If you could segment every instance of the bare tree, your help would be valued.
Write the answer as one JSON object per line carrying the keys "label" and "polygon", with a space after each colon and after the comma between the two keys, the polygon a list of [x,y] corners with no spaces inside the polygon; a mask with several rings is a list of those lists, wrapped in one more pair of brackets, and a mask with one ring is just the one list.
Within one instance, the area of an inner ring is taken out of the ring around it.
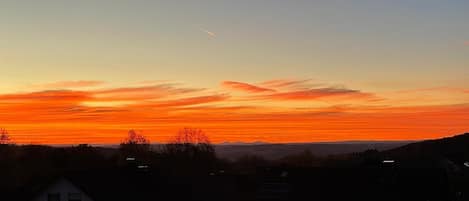
{"label": "bare tree", "polygon": [[187,128],[183,128],[178,132],[173,141],[167,144],[163,148],[162,153],[166,155],[176,159],[178,158],[182,160],[187,162],[192,161],[197,161],[198,164],[213,162],[216,159],[214,146],[211,144],[209,139],[201,129]]}
{"label": "bare tree", "polygon": [[0,128],[0,144],[10,144],[11,142],[11,140],[9,134],[7,130],[3,128]]}
{"label": "bare tree", "polygon": [[208,155],[214,154],[214,148],[206,134],[201,129],[191,128],[186,127],[178,131],[177,135],[174,138],[173,142],[171,142],[165,146],[167,152],[182,152],[194,154],[210,154]]}
{"label": "bare tree", "polygon": [[195,144],[193,145],[202,144],[210,144],[209,138],[206,135],[201,129],[189,128],[186,127],[186,128],[181,129],[175,137],[174,142],[174,143],[179,144]]}
{"label": "bare tree", "polygon": [[128,136],[124,141],[123,143],[126,144],[140,144],[144,145],[146,144],[150,144],[150,142],[146,137],[141,134],[138,133],[134,130],[129,130],[128,132]]}
{"label": "bare tree", "polygon": [[150,151],[150,141],[143,135],[138,133],[134,130],[130,130],[129,129],[127,138],[120,144],[120,150],[128,154],[136,154],[138,155],[146,153]]}

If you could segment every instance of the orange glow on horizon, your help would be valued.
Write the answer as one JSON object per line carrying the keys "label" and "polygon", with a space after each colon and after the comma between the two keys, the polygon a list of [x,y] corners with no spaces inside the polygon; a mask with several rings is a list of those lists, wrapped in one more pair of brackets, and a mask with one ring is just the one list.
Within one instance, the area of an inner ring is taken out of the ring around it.
{"label": "orange glow on horizon", "polygon": [[[466,132],[469,121],[469,105],[463,102],[469,98],[465,90],[453,90],[439,89],[464,101],[450,104],[440,104],[446,96],[435,97],[424,104],[410,101],[418,98],[420,92],[408,93],[403,92],[391,97],[383,97],[383,94],[366,92],[351,89],[326,86],[305,88],[307,80],[274,80],[255,84],[230,81],[221,82],[225,89],[219,91],[204,89],[183,88],[169,84],[120,88],[79,90],[50,90],[0,95],[0,127],[6,128],[15,142],[21,144],[77,144],[81,143],[100,144],[115,144],[124,139],[128,130],[133,129],[140,131],[153,142],[166,142],[183,127],[195,127],[204,130],[213,143],[232,142],[254,142],[258,141],[275,143],[356,140],[411,140],[435,138]],[[101,82],[61,82],[65,85],[93,85]],[[422,93],[431,93],[425,88]]]}

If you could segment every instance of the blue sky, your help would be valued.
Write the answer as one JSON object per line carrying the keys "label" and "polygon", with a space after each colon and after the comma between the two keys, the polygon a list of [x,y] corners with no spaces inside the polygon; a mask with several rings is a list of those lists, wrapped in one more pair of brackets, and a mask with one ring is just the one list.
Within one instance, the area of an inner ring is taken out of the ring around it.
{"label": "blue sky", "polygon": [[[469,3],[465,1],[268,1],[28,1],[1,1],[0,6],[0,39],[2,57],[0,73],[7,75],[10,89],[26,83],[56,80],[80,79],[84,77],[121,83],[144,80],[171,80],[199,85],[209,85],[228,78],[249,81],[257,81],[280,77],[310,78],[338,83],[346,83],[373,88],[385,87],[391,83],[401,87],[419,87],[433,85],[435,81],[449,85],[467,84],[469,48],[463,44],[469,37]],[[205,34],[205,30],[215,33],[215,37]]]}

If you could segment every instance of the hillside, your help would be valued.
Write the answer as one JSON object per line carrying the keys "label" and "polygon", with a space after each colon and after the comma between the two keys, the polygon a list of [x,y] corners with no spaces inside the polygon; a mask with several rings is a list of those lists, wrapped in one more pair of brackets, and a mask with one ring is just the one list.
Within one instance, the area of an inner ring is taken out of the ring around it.
{"label": "hillside", "polygon": [[466,134],[457,135],[450,137],[440,138],[442,139],[427,140],[419,142],[412,143],[396,148],[392,149],[382,152],[384,156],[398,159],[406,161],[424,159],[442,159],[449,160],[460,165],[469,159],[469,133],[464,133]]}
{"label": "hillside", "polygon": [[266,144],[244,145],[216,145],[215,147],[217,155],[222,158],[235,159],[245,155],[257,155],[269,160],[278,159],[289,155],[301,153],[306,150],[310,151],[314,155],[319,156],[323,156],[345,154],[360,152],[370,149],[375,149],[381,151],[392,149],[408,144],[408,141],[399,141],[395,142],[342,142],[320,143],[277,144]]}

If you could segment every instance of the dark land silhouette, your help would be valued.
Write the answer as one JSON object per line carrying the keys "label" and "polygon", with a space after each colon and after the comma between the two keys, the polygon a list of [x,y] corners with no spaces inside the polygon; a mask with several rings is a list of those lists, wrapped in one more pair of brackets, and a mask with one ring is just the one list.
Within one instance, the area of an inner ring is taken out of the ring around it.
{"label": "dark land silhouette", "polygon": [[345,141],[343,142],[308,143],[299,143],[277,144],[261,143],[263,144],[228,144],[216,145],[214,146],[218,157],[234,160],[245,155],[252,154],[271,160],[276,160],[291,155],[297,154],[305,151],[309,151],[313,153],[317,156],[326,157],[330,155],[338,155],[364,151],[370,149],[375,149],[379,151],[387,150],[399,147],[410,143],[413,141],[392,141],[388,142],[382,141]]}
{"label": "dark land silhouette", "polygon": [[[201,130],[187,128],[180,131],[170,143],[153,147],[146,138],[135,131],[131,131],[118,148],[93,147],[85,144],[68,147],[57,147],[33,145],[15,145],[7,142],[0,145],[0,200],[39,200],[41,195],[46,195],[48,200],[84,200],[88,198],[95,201],[108,200],[276,200],[469,200],[469,133],[446,138],[411,143],[403,145],[386,147],[380,146],[347,153],[317,154],[311,146],[290,144],[285,146],[300,146],[295,150],[277,157],[266,157],[262,154],[248,153],[244,150],[236,156],[222,157],[217,156],[218,148],[211,143]],[[68,198],[60,199],[58,194],[52,194],[48,191],[58,186],[67,186],[82,194],[68,194]],[[270,145],[249,145],[248,149],[261,150]],[[241,145],[223,145],[234,149]]]}

